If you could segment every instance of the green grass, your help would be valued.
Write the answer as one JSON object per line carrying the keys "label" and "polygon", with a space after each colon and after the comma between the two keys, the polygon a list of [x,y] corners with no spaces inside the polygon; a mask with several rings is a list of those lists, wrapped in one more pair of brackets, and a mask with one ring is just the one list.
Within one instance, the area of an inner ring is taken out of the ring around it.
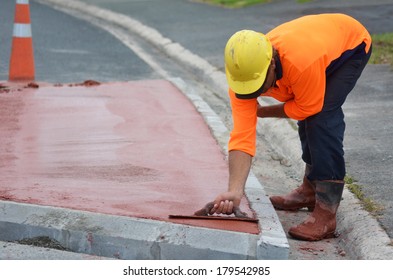
{"label": "green grass", "polygon": [[351,192],[359,199],[364,209],[373,215],[376,216],[383,210],[383,207],[372,200],[372,199],[365,197],[361,186],[355,183],[355,182],[352,177],[346,176],[344,180],[347,188]]}
{"label": "green grass", "polygon": [[[198,1],[205,2],[211,4],[223,6],[230,8],[239,8],[257,4],[267,3],[275,0],[200,0]],[[304,3],[312,2],[314,0],[296,0],[296,2],[301,4]]]}
{"label": "green grass", "polygon": [[[208,4],[218,5],[230,8],[239,8],[257,4],[267,3],[275,0],[198,0],[201,2],[210,3]],[[296,0],[296,2],[302,4],[302,3],[306,3],[314,1],[315,0]]]}
{"label": "green grass", "polygon": [[393,66],[393,33],[386,33],[382,34],[374,34],[372,35],[373,45],[373,50],[372,54],[370,58],[370,63],[375,64],[389,64]]}
{"label": "green grass", "polygon": [[230,8],[239,8],[248,6],[256,4],[267,3],[271,1],[272,0],[200,0],[201,2],[205,2],[210,4],[224,6]]}

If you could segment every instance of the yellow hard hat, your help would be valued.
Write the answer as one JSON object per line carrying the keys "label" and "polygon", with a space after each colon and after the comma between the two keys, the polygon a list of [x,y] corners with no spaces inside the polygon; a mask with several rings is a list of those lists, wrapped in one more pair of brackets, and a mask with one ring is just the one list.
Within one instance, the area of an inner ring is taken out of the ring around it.
{"label": "yellow hard hat", "polygon": [[224,54],[225,62],[226,77],[230,88],[239,95],[245,95],[250,94],[258,90],[263,85],[272,57],[272,46],[268,38],[264,34],[250,30],[243,30],[237,32],[231,36],[226,45]]}

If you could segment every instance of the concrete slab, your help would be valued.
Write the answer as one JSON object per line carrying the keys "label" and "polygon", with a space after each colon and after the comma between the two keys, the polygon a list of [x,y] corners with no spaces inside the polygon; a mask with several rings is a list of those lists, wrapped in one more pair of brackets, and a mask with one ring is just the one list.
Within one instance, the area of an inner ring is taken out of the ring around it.
{"label": "concrete slab", "polygon": [[[3,133],[0,139],[0,188],[1,212],[0,216],[1,240],[12,240],[43,235],[52,237],[74,251],[112,258],[141,259],[213,259],[286,258],[289,248],[279,223],[265,230],[263,226],[242,221],[169,220],[167,215],[174,214],[190,215],[226,188],[227,178],[227,163],[224,155],[205,122],[193,105],[172,83],[162,80],[103,84],[95,86],[83,85],[42,85],[38,88],[12,86],[11,90],[0,94],[0,126]],[[241,208],[251,216],[255,215],[248,199],[243,199]],[[255,204],[269,205],[266,197],[255,198]]]}

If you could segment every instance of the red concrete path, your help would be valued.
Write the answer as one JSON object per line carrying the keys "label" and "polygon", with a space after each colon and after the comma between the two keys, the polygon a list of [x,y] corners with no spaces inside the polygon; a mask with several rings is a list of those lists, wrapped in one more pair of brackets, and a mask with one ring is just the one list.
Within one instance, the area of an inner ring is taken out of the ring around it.
{"label": "red concrete path", "polygon": [[[227,164],[221,151],[203,120],[191,103],[175,86],[164,80],[104,84],[90,87],[80,86],[42,86],[38,89],[26,88],[20,91],[0,92],[0,199],[103,213],[167,221],[169,214],[191,214],[227,188]],[[173,222],[211,228],[258,233],[258,225],[245,222],[227,221],[169,220]],[[244,198],[242,209],[253,216]]]}

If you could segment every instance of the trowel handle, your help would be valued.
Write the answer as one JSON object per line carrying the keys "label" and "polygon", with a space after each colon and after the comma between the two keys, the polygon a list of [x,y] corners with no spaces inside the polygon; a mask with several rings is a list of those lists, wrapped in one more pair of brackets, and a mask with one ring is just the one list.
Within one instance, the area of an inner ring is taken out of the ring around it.
{"label": "trowel handle", "polygon": [[[199,216],[206,216],[210,215],[210,212],[211,210],[214,206],[214,202],[209,202],[201,209],[195,212],[194,215]],[[236,217],[243,218],[248,217],[247,213],[241,211],[239,207],[235,206],[233,208],[233,213],[235,216]]]}

